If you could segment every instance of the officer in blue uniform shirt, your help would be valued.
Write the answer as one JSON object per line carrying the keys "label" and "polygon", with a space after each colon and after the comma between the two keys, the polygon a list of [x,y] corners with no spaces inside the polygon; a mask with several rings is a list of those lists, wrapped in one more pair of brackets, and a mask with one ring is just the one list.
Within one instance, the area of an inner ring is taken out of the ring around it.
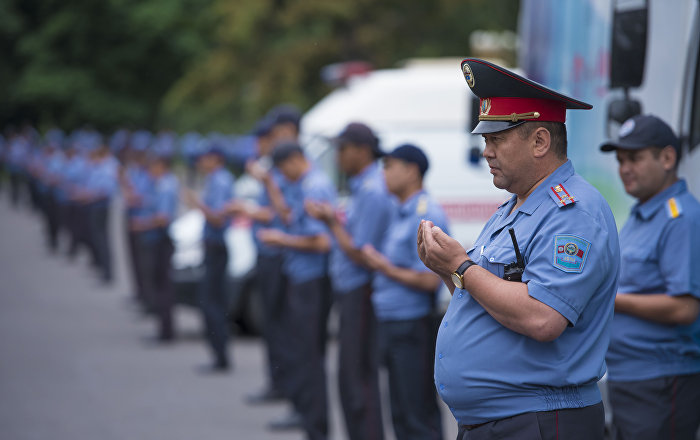
{"label": "officer in blue uniform shirt", "polygon": [[153,183],[152,190],[143,195],[143,205],[144,215],[136,216],[131,220],[131,229],[140,232],[138,236],[138,249],[141,256],[141,262],[143,269],[143,286],[146,297],[152,299],[154,308],[158,321],[158,328],[155,341],[160,342],[171,342],[174,338],[173,308],[174,304],[174,294],[170,278],[171,261],[174,248],[168,230],[177,213],[179,194],[179,185],[177,177],[171,172],[171,158],[166,153],[150,158],[148,166],[148,174]]}
{"label": "officer in blue uniform shirt", "polygon": [[285,178],[283,193],[270,174],[266,173],[259,176],[266,186],[273,206],[287,227],[285,231],[277,229],[264,229],[257,231],[262,244],[283,248],[284,256],[282,271],[286,280],[286,314],[288,334],[286,340],[294,357],[290,359],[284,384],[289,388],[285,391],[302,418],[303,426],[309,439],[326,439],[328,435],[328,407],[325,365],[326,326],[330,305],[330,289],[327,272],[328,256],[332,244],[328,229],[324,224],[307,213],[304,206],[307,201],[334,203],[336,196],[332,182],[306,158],[299,144],[292,142],[283,142],[275,147],[272,154],[273,163]]}
{"label": "officer in blue uniform shirt", "polygon": [[560,94],[494,64],[479,59],[466,59],[461,64],[467,84],[481,100],[479,122],[473,132],[485,138],[484,156],[490,168],[495,186],[514,194],[488,221],[472,248],[465,251],[459,243],[430,222],[423,222],[418,233],[419,254],[426,265],[439,274],[454,294],[438,331],[435,362],[435,385],[457,420],[460,439],[602,439],[604,434],[604,414],[598,382],[605,372],[604,356],[608,345],[619,267],[619,247],[616,225],[610,208],[599,192],[576,173],[568,158],[565,122],[566,109],[588,109],[592,106]]}
{"label": "officer in blue uniform shirt", "polygon": [[197,208],[203,213],[205,220],[203,235],[205,256],[204,260],[205,272],[200,289],[200,305],[206,330],[206,337],[213,354],[213,363],[202,368],[201,373],[227,372],[230,367],[228,348],[229,333],[228,300],[226,293],[226,273],[229,257],[225,241],[225,234],[232,220],[227,212],[227,206],[233,198],[234,177],[225,167],[225,153],[219,145],[212,142],[204,153],[198,160],[198,167],[206,176],[204,189],[201,199],[193,191],[186,191],[184,195],[188,204]]}
{"label": "officer in blue uniform shirt", "polygon": [[113,277],[112,266],[111,243],[109,235],[109,209],[112,199],[118,192],[118,181],[119,165],[115,158],[111,156],[109,148],[101,142],[90,152],[87,178],[83,187],[77,189],[76,200],[82,204],[83,212],[87,219],[87,240],[93,254],[93,262],[101,280],[104,284],[112,282]]}
{"label": "officer in blue uniform shirt", "polygon": [[677,169],[681,154],[680,141],[665,122],[653,115],[638,115],[621,125],[620,139],[602,144],[601,151],[616,151],[620,176],[627,193],[638,199],[620,233],[621,261],[620,283],[617,292],[610,344],[607,355],[609,395],[617,439],[680,439],[694,440],[700,424],[700,318],[700,204],[688,191],[685,180],[678,178]]}
{"label": "officer in blue uniform shirt", "polygon": [[144,312],[154,312],[154,298],[150,298],[144,288],[144,277],[146,276],[142,262],[142,254],[139,250],[139,236],[141,232],[132,228],[135,220],[148,215],[146,207],[146,197],[153,188],[153,181],[148,171],[147,154],[148,142],[145,137],[136,137],[124,153],[124,162],[120,176],[120,181],[125,203],[125,216],[127,228],[127,244],[129,260],[131,269],[134,289],[134,297]]}
{"label": "officer in blue uniform shirt", "polygon": [[344,212],[337,212],[330,203],[307,202],[307,212],[327,224],[336,241],[330,256],[330,276],[339,312],[340,326],[338,332],[339,353],[338,358],[338,384],[348,438],[355,440],[383,439],[383,431],[378,381],[378,369],[376,329],[376,320],[371,300],[371,273],[366,266],[361,248],[367,243],[378,249],[389,225],[394,206],[385,186],[383,175],[377,161],[383,154],[379,147],[379,139],[367,125],[360,123],[349,123],[334,141],[337,145],[339,169],[349,177],[350,196]]}
{"label": "officer in blue uniform shirt", "polygon": [[447,218],[441,207],[423,190],[423,179],[429,167],[428,159],[421,149],[411,144],[402,144],[385,157],[384,175],[387,189],[398,199],[398,205],[393,210],[392,217],[381,247],[377,250],[372,244],[365,244],[362,249],[363,256],[369,267],[376,271],[372,284],[372,301],[378,322],[379,361],[387,368],[393,428],[397,439],[442,439],[441,417],[432,380],[433,370],[432,366],[435,343],[431,314],[435,303],[435,296],[441,285],[440,278],[426,268],[419,258],[415,243],[415,234],[422,219],[429,219],[447,231]]}
{"label": "officer in blue uniform shirt", "polygon": [[[257,289],[262,298],[264,317],[263,339],[266,347],[267,367],[266,383],[259,392],[246,396],[246,402],[250,404],[262,404],[278,401],[285,398],[284,373],[285,362],[289,357],[286,337],[290,329],[285,328],[284,310],[284,282],[282,273],[283,255],[281,248],[264,244],[257,235],[258,230],[271,228],[282,230],[286,227],[271,205],[269,194],[265,188],[261,187],[255,204],[236,201],[230,205],[230,214],[235,215],[243,215],[253,220],[252,231],[257,251],[256,272]],[[270,174],[279,188],[285,178],[273,167],[271,155],[275,140],[272,132],[275,121],[266,116],[257,123],[252,135],[255,145],[255,159],[246,162],[246,169],[257,168]]]}
{"label": "officer in blue uniform shirt", "polygon": [[87,179],[89,169],[86,155],[75,135],[71,135],[66,153],[66,163],[63,172],[63,176],[61,187],[67,198],[66,205],[66,220],[67,228],[70,234],[70,239],[67,254],[69,258],[74,258],[77,254],[79,247],[88,245],[84,238],[84,224],[81,205],[76,198]]}

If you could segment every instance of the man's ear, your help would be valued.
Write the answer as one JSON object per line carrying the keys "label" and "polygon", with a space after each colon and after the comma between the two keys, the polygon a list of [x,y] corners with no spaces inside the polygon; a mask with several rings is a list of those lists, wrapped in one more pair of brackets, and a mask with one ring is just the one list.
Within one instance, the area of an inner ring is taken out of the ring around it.
{"label": "man's ear", "polygon": [[551,147],[551,136],[550,131],[543,127],[538,127],[532,134],[530,138],[532,147],[533,156],[536,158],[540,158],[545,156],[549,151]]}
{"label": "man's ear", "polygon": [[670,171],[676,168],[677,158],[677,153],[674,147],[669,145],[663,148],[660,153],[660,159],[663,165],[665,171]]}

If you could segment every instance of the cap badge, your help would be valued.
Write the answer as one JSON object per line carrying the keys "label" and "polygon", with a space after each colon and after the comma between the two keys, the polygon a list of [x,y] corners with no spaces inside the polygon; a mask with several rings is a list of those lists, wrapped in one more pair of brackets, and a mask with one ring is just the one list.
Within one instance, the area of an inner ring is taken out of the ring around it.
{"label": "cap badge", "polygon": [[485,98],[481,100],[480,110],[480,114],[483,115],[488,115],[491,108],[491,99],[489,98]]}
{"label": "cap badge", "polygon": [[628,136],[635,128],[635,121],[632,119],[630,119],[623,123],[623,124],[620,128],[619,132],[619,136],[620,138]]}
{"label": "cap badge", "polygon": [[462,67],[463,72],[465,79],[467,83],[470,88],[473,88],[475,83],[475,79],[472,71],[470,67],[467,63],[464,63]]}

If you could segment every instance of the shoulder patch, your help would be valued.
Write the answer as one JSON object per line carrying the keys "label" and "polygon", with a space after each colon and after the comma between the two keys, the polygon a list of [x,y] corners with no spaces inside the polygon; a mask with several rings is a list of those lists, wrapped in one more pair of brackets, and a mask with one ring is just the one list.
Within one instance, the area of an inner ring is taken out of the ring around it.
{"label": "shoulder patch", "polygon": [[554,249],[553,266],[567,273],[582,273],[591,243],[584,239],[573,235],[563,234],[554,236]]}
{"label": "shoulder patch", "polygon": [[416,206],[416,214],[419,215],[424,215],[427,213],[428,207],[428,200],[426,195],[422,195],[419,199]]}
{"label": "shoulder patch", "polygon": [[550,195],[556,204],[560,207],[566,206],[575,203],[575,199],[565,188],[562,183],[557,185],[550,187]]}
{"label": "shoulder patch", "polygon": [[669,199],[668,199],[666,207],[669,218],[677,218],[682,212],[682,208],[680,202],[675,198],[671,198]]}

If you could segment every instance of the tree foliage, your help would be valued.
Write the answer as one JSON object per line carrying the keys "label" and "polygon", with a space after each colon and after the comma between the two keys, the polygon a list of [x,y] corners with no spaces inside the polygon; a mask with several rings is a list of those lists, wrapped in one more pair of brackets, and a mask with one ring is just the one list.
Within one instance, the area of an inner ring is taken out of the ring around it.
{"label": "tree foliage", "polygon": [[88,123],[105,130],[127,125],[135,127],[233,131],[244,130],[267,109],[280,102],[292,102],[306,109],[329,90],[318,75],[323,66],[345,60],[365,60],[377,67],[389,67],[406,58],[469,55],[469,34],[476,29],[515,29],[518,2],[514,0],[415,0],[411,2],[392,0],[66,0],[6,0],[0,3],[0,49],[9,62],[0,64],[0,78],[2,82],[0,118],[4,123],[28,120],[44,126],[56,124],[69,128]]}

